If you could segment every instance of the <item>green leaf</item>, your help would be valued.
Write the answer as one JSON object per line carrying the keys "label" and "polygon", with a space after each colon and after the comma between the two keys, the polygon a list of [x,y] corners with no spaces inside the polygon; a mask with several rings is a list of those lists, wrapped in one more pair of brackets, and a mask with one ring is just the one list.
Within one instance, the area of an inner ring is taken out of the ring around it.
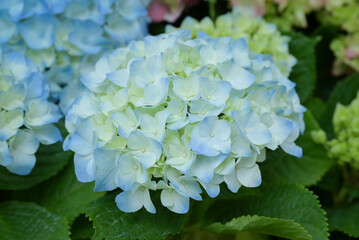
{"label": "green leaf", "polygon": [[306,101],[307,98],[312,95],[316,84],[316,80],[315,45],[319,42],[320,38],[313,38],[307,37],[302,34],[294,32],[287,33],[291,38],[289,45],[290,53],[297,58],[297,63],[292,70],[289,79],[297,84],[296,90],[302,102]]}
{"label": "green leaf", "polygon": [[0,189],[9,190],[17,190],[29,188],[36,185],[41,182],[48,179],[52,176],[56,175],[56,173],[64,167],[68,161],[72,156],[72,152],[64,152],[62,148],[62,143],[57,143],[52,145],[47,146],[41,145],[39,149],[36,154],[36,163],[34,168],[30,174],[26,176],[22,176],[14,174],[10,172],[4,167],[0,166]]}
{"label": "green leaf", "polygon": [[68,226],[64,218],[56,215],[48,211],[44,208],[32,203],[13,201],[5,202],[0,204],[0,233],[1,239],[12,240],[49,240],[47,239],[56,240],[70,240],[69,235]]}
{"label": "green leaf", "polygon": [[160,205],[159,196],[151,197],[157,210],[156,214],[152,214],[143,209],[133,213],[126,213],[119,210],[116,205],[115,198],[119,192],[113,192],[93,202],[86,210],[86,214],[94,222],[95,234],[93,240],[107,239],[108,240],[127,240],[144,239],[149,240],[162,239],[171,234],[177,234],[182,228],[185,216],[174,213]]}
{"label": "green leaf", "polygon": [[83,239],[91,239],[94,234],[95,230],[94,230],[92,222],[90,222],[88,218],[87,219],[84,215],[80,215],[74,222],[71,228],[71,238],[72,240]]}
{"label": "green leaf", "polygon": [[359,203],[355,203],[357,204],[347,205],[343,206],[339,208],[329,209],[327,211],[329,225],[329,229],[332,231],[336,230],[341,231],[352,237],[359,237]]}
{"label": "green leaf", "polygon": [[214,223],[206,227],[205,230],[217,233],[235,234],[239,232],[246,231],[251,231],[264,234],[293,239],[297,240],[301,240],[312,239],[306,230],[297,223],[292,220],[287,220],[267,217],[259,216],[253,215],[255,216],[244,216],[236,218],[224,224],[218,223]]}
{"label": "green leaf", "polygon": [[326,106],[325,102],[321,99],[316,97],[311,97],[308,99],[307,100],[305,104],[305,107],[309,109],[313,115],[314,115],[315,119],[321,119],[321,117],[324,112]]}
{"label": "green leaf", "polygon": [[[208,209],[202,223],[204,227],[209,226],[214,223],[218,222],[224,225],[231,221],[232,219],[249,215],[254,216],[260,216],[285,220],[292,220],[297,223],[308,232],[313,239],[318,240],[323,240],[328,239],[327,225],[325,215],[318,201],[316,196],[302,186],[298,185],[264,185],[260,187],[260,194],[244,197],[238,194],[238,199],[234,200],[216,200]],[[290,235],[284,236],[291,238],[294,236],[290,232],[290,223],[283,224],[283,228],[279,228],[278,220],[271,220],[279,230],[271,234],[283,236],[285,233]],[[251,231],[262,231],[267,228],[265,222],[257,222],[258,230],[253,227]],[[241,218],[237,221],[244,220],[241,226],[246,226],[250,221],[263,220],[254,218],[250,219]],[[304,231],[300,231],[300,237],[305,237]],[[301,238],[304,239],[311,239],[309,238]]]}
{"label": "green leaf", "polygon": [[359,89],[359,73],[346,78],[342,81],[338,82],[334,88],[328,99],[325,110],[320,120],[320,124],[327,133],[328,137],[331,138],[334,136],[332,124],[332,120],[337,103],[339,102],[342,104],[346,105],[350,104],[352,100],[356,97]]}
{"label": "green leaf", "polygon": [[94,192],[94,182],[90,183],[82,183],[77,180],[73,164],[71,163],[65,168],[58,175],[43,183],[33,188],[15,193],[15,198],[20,198],[20,200],[28,200],[37,202],[40,205],[45,207],[56,214],[66,217],[71,224],[76,217],[80,215],[91,202],[104,195],[106,192]]}
{"label": "green leaf", "polygon": [[359,186],[357,184],[347,183],[345,184],[345,188],[348,193],[348,201],[351,202],[359,198]]}
{"label": "green leaf", "polygon": [[333,160],[327,157],[327,152],[323,146],[313,143],[310,132],[314,130],[318,130],[319,126],[310,111],[306,111],[304,118],[306,125],[306,129],[304,135],[300,136],[296,142],[297,145],[303,148],[303,154],[302,158],[291,156],[280,149],[273,151],[267,151],[267,156],[266,160],[260,167],[264,183],[298,183],[307,186],[317,183],[325,174],[333,164]]}

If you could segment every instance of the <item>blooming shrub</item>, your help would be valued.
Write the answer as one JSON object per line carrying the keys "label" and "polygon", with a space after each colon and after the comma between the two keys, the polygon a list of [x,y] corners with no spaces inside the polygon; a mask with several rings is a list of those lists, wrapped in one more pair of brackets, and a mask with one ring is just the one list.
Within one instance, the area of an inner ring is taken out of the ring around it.
{"label": "blooming shrub", "polygon": [[176,213],[187,213],[189,206],[189,199],[201,200],[201,185],[210,197],[216,197],[220,190],[219,184],[225,182],[232,192],[237,192],[242,185],[246,187],[258,187],[261,183],[261,175],[257,162],[265,161],[266,149],[276,150],[279,145],[285,152],[301,158],[302,150],[294,142],[304,129],[303,114],[305,108],[301,106],[295,90],[295,84],[282,75],[270,56],[251,53],[245,40],[241,38],[236,40],[228,37],[212,38],[208,37],[192,39],[191,31],[181,30],[173,33],[147,37],[142,41],[133,42],[127,47],[118,49],[112,53],[104,56],[97,62],[95,71],[83,76],[81,80],[89,91],[83,96],[76,100],[66,117],[66,127],[70,134],[64,142],[64,148],[75,152],[75,169],[77,177],[81,182],[95,181],[95,191],[107,191],[119,188],[123,190],[116,198],[117,206],[124,212],[135,212],[144,206],[150,212],[155,214],[156,210],[151,201],[149,190],[161,190],[161,204]]}
{"label": "blooming shrub", "polygon": [[[244,12],[238,8],[235,8],[229,13],[219,16],[214,23],[208,16],[199,21],[191,17],[186,17],[181,24],[180,28],[191,30],[194,38],[199,34],[207,34],[214,38],[228,36],[234,39],[243,38],[247,41],[251,52],[264,54],[268,54],[273,56],[274,61],[284,75],[289,76],[292,68],[296,63],[296,59],[289,53],[288,44],[290,38],[286,36],[281,35],[274,24],[268,23],[260,17],[255,17]],[[166,31],[170,32],[176,29],[168,24]],[[266,42],[262,40],[266,38]]]}
{"label": "blooming shrub", "polygon": [[25,175],[29,174],[35,164],[36,160],[35,154],[40,144],[51,144],[62,140],[60,132],[53,124],[59,120],[62,116],[57,106],[47,100],[49,95],[49,85],[47,81],[38,71],[35,64],[31,61],[25,58],[21,53],[16,52],[4,53],[0,52],[0,165],[4,166],[11,172],[21,175]]}

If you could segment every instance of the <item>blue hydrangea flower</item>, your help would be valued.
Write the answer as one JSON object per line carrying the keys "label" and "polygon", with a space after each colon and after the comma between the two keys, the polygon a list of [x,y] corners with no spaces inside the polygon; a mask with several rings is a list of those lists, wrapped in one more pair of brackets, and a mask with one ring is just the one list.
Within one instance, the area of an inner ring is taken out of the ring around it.
{"label": "blue hydrangea flower", "polygon": [[220,184],[225,183],[232,192],[237,192],[241,186],[256,187],[261,184],[260,162],[264,162],[267,149],[274,150],[280,147],[289,154],[300,157],[302,149],[293,142],[304,129],[303,114],[305,109],[300,103],[294,88],[295,84],[282,75],[271,56],[251,53],[244,39],[233,40],[227,37],[214,39],[209,37],[192,39],[191,33],[187,30],[180,30],[172,33],[146,37],[143,41],[132,42],[126,47],[117,49],[113,53],[104,55],[97,63],[93,71],[82,76],[81,80],[89,91],[77,98],[66,116],[66,126],[69,134],[64,143],[64,148],[75,152],[75,168],[78,179],[83,182],[95,181],[95,191],[107,191],[119,188],[123,190],[115,199],[120,210],[127,212],[134,212],[144,207],[149,212],[156,213],[150,195],[150,191],[161,191],[160,198],[163,206],[177,213],[186,213],[189,208],[189,199],[202,200],[201,194],[204,189],[210,197],[216,197],[220,192]]}
{"label": "blue hydrangea flower", "polygon": [[[9,0],[0,5],[0,42],[5,52],[17,51],[21,52],[35,63],[41,71],[45,73],[50,82],[51,97],[60,99],[61,111],[66,112],[75,99],[74,92],[82,92],[86,89],[78,80],[79,76],[93,70],[93,66],[105,52],[126,44],[130,41],[141,39],[148,34],[147,25],[149,21],[147,14],[147,8],[149,0],[37,0]],[[69,86],[62,90],[65,85]]]}
{"label": "blue hydrangea flower", "polygon": [[30,173],[35,164],[36,160],[35,154],[38,148],[40,143],[48,145],[62,140],[60,132],[53,124],[57,122],[62,116],[58,107],[47,100],[49,96],[49,85],[46,79],[38,72],[35,64],[24,57],[21,53],[13,52],[3,54],[0,50],[0,165],[4,166],[11,172],[21,175],[26,175]]}

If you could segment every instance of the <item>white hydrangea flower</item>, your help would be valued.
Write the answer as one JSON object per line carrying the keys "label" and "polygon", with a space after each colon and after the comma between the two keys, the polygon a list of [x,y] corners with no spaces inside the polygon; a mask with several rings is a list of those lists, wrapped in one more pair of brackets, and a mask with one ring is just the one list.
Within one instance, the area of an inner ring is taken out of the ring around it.
{"label": "white hydrangea flower", "polygon": [[237,192],[241,186],[256,187],[262,184],[259,163],[265,160],[266,148],[274,150],[280,147],[289,154],[300,157],[302,153],[300,148],[294,142],[300,131],[304,131],[303,113],[305,109],[300,103],[294,88],[295,84],[282,75],[270,56],[251,53],[244,39],[233,40],[227,37],[213,39],[209,37],[192,39],[191,32],[187,30],[180,30],[173,33],[147,37],[142,41],[131,42],[128,47],[118,49],[111,54],[103,56],[97,63],[95,71],[82,77],[82,81],[88,88],[86,94],[78,97],[66,117],[66,125],[69,135],[64,144],[65,149],[70,149],[75,152],[75,168],[78,179],[83,182],[95,181],[95,191],[106,191],[118,188],[124,190],[116,197],[116,202],[121,211],[132,212],[144,207],[151,213],[156,212],[150,197],[150,191],[160,190],[162,205],[177,213],[187,213],[189,206],[189,199],[201,200],[202,187],[212,197],[216,197],[220,191],[219,185],[224,182],[232,192]]}

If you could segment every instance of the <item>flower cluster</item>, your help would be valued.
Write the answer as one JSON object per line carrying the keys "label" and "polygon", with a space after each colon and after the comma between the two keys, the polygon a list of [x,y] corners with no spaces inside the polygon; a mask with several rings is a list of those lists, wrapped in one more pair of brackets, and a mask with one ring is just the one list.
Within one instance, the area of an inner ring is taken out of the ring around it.
{"label": "flower cluster", "polygon": [[[46,74],[51,84],[51,92],[57,97],[63,86],[69,84],[82,73],[88,71],[88,67],[95,63],[104,51],[126,44],[131,40],[141,39],[147,35],[147,6],[150,0],[109,0],[105,1],[95,0],[41,0],[37,1],[25,0],[4,1],[0,7],[0,42],[3,46],[4,51],[19,51],[23,53],[37,65],[41,71],[47,70]],[[69,93],[65,91],[61,107],[65,113],[72,100]],[[74,82],[72,92],[80,90],[79,84]]]}
{"label": "flower cluster", "polygon": [[[200,21],[190,17],[186,17],[179,28],[190,29],[195,38],[198,34],[203,36],[203,33],[210,35],[212,37],[221,37],[228,36],[234,39],[243,38],[247,41],[251,52],[264,54],[268,54],[273,56],[274,61],[284,75],[289,77],[292,67],[296,64],[296,60],[289,52],[288,41],[289,43],[290,38],[286,36],[282,36],[280,32],[277,30],[276,25],[268,23],[260,17],[255,17],[246,13],[238,8],[235,8],[229,13],[219,16],[214,23],[209,17],[206,17]],[[169,32],[173,31],[175,28],[169,25],[166,30]],[[262,40],[266,38],[266,42]]]}
{"label": "flower cluster", "polygon": [[290,30],[294,27],[307,27],[307,22],[306,15],[314,11],[322,9],[329,2],[339,2],[336,0],[302,0],[298,1],[282,0],[230,0],[232,6],[239,6],[240,8],[244,8],[248,12],[252,12],[256,16],[264,16],[270,22],[277,24],[279,28],[286,30]]}
{"label": "flower cluster", "polygon": [[[359,17],[359,0],[344,0],[338,1],[330,0],[326,5],[326,11],[322,11],[319,15],[319,19],[326,24],[331,24],[340,28],[347,33],[333,40],[330,46],[331,49],[334,53],[337,58],[335,63],[339,66],[344,63],[352,68],[357,71],[359,70],[359,31],[357,26]],[[339,68],[339,73],[344,71]]]}
{"label": "flower cluster", "polygon": [[0,165],[4,166],[11,172],[21,175],[28,175],[36,163],[36,159],[35,155],[40,143],[45,144],[51,144],[62,140],[60,132],[52,123],[56,122],[61,118],[61,114],[57,106],[47,100],[49,93],[49,84],[37,70],[36,65],[32,62],[24,57],[21,53],[14,52],[2,54],[0,50]]}
{"label": "flower cluster", "polygon": [[334,130],[336,137],[330,141],[328,143],[330,149],[329,151],[329,155],[334,158],[338,159],[340,165],[341,164],[348,163],[354,167],[354,168],[359,169],[359,94],[358,92],[356,99],[353,100],[350,105],[344,106],[339,103],[337,104],[333,118],[333,122]]}
{"label": "flower cluster", "polygon": [[275,150],[280,146],[284,151],[300,158],[303,152],[294,142],[304,129],[303,114],[305,108],[301,106],[295,90],[295,84],[283,76],[269,55],[252,54],[244,38],[234,40],[229,37],[212,38],[208,37],[192,39],[191,31],[179,30],[173,33],[147,37],[142,41],[131,42],[128,47],[116,49],[113,53],[104,56],[97,62],[95,71],[83,76],[80,81],[90,90],[74,102],[66,117],[66,125],[69,135],[64,142],[64,149],[70,149],[75,152],[74,161],[77,178],[82,182],[95,181],[95,191],[106,191],[119,188],[123,190],[116,198],[117,205],[122,211],[133,212],[145,207],[151,214],[156,211],[151,199],[149,190],[161,190],[161,203],[173,212],[186,213],[189,207],[189,199],[201,200],[201,185],[210,197],[216,197],[220,190],[219,185],[224,181],[232,192],[237,192],[242,185],[246,187],[256,187],[261,184],[261,174],[257,163],[265,160],[266,149]]}

